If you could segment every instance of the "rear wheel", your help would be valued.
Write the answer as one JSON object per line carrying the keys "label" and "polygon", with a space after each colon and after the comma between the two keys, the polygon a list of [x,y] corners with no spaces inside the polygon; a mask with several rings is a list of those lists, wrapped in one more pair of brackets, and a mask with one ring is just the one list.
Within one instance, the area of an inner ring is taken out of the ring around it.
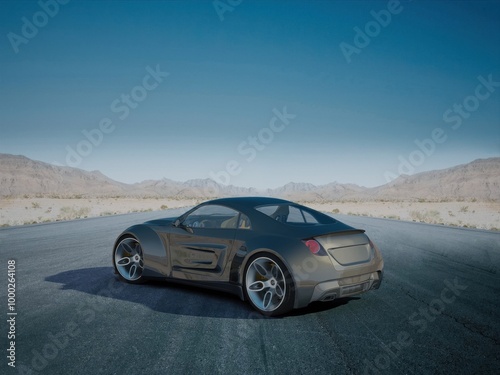
{"label": "rear wheel", "polygon": [[144,281],[142,276],[144,267],[143,254],[142,248],[138,240],[131,236],[124,236],[118,243],[114,250],[113,257],[114,267],[120,278],[130,283],[140,283]]}
{"label": "rear wheel", "polygon": [[293,308],[294,294],[293,281],[286,267],[281,260],[271,254],[258,254],[250,259],[245,270],[244,279],[244,289],[246,297],[253,307],[262,314],[268,316],[275,316],[284,314]]}

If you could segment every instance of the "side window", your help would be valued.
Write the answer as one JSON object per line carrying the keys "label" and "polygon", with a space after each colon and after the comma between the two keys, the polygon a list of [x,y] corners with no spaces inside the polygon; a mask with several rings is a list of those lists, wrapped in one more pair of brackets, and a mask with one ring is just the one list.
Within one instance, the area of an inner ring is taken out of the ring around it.
{"label": "side window", "polygon": [[303,215],[302,216],[302,211],[296,207],[292,206],[290,206],[289,209],[289,214],[287,220],[288,223],[305,223],[305,219]]}
{"label": "side window", "polygon": [[289,224],[317,224],[319,223],[315,216],[311,213],[307,211],[292,205],[284,204],[278,205],[271,205],[256,207],[256,210],[266,215],[279,222]]}
{"label": "side window", "polygon": [[275,213],[277,210],[278,206],[276,205],[269,205],[265,206],[261,206],[256,208],[256,210],[261,212],[271,217],[272,217],[273,213]]}
{"label": "side window", "polygon": [[313,224],[318,224],[318,222],[316,218],[313,215],[306,211],[302,210],[302,212],[306,221],[306,223]]}
{"label": "side window", "polygon": [[286,224],[289,213],[289,206],[285,204],[281,205],[271,205],[256,207],[256,210],[261,212],[265,214],[273,219]]}
{"label": "side window", "polygon": [[183,224],[190,227],[197,228],[215,228],[236,229],[238,222],[239,212],[228,207],[217,205],[205,205],[192,212],[184,219]]}
{"label": "side window", "polygon": [[251,224],[249,219],[246,214],[241,213],[240,216],[239,220],[238,229],[251,229]]}

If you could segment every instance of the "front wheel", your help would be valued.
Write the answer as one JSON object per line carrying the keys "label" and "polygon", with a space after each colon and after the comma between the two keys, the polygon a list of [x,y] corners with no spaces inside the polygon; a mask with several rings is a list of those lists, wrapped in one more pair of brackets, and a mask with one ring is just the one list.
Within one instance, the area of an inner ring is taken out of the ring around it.
{"label": "front wheel", "polygon": [[140,283],[144,281],[142,276],[144,267],[143,254],[142,248],[137,239],[131,236],[125,236],[118,243],[115,248],[113,254],[113,262],[115,270],[121,279],[130,283]]}
{"label": "front wheel", "polygon": [[258,254],[250,259],[245,270],[244,279],[244,286],[245,296],[252,306],[262,314],[268,316],[275,316],[285,314],[293,308],[294,296],[295,296],[292,278],[283,262],[275,256],[271,254]]}

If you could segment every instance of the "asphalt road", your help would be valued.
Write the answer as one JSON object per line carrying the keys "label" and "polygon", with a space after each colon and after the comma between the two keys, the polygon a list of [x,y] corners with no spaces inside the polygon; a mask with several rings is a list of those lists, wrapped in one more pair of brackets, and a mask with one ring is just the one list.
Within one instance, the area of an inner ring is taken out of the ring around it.
{"label": "asphalt road", "polygon": [[[175,211],[144,213],[0,229],[0,278],[1,344],[0,374],[232,374],[379,374],[498,374],[500,363],[500,234],[489,232],[360,217],[336,216],[348,224],[366,229],[369,236],[379,245],[385,260],[385,277],[381,289],[357,297],[326,304],[318,303],[281,318],[264,319],[236,297],[206,290],[156,282],[136,286],[118,282],[112,273],[111,252],[113,241],[120,231],[131,224],[181,212]],[[9,367],[8,314],[7,277],[8,259],[14,259],[16,268],[15,368]]]}

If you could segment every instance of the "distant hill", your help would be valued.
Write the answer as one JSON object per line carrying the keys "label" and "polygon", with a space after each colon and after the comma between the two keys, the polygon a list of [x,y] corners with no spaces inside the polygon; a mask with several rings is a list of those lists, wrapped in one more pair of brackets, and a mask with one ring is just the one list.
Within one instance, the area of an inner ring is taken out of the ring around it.
{"label": "distant hill", "polygon": [[177,182],[169,179],[155,180],[149,180],[133,184],[126,184],[110,179],[98,171],[89,172],[77,168],[56,166],[46,163],[32,160],[24,156],[5,154],[0,154],[0,197],[21,197],[25,195],[32,196],[58,197],[62,198],[79,196],[86,197],[161,197],[184,198],[209,198],[225,196],[257,195],[256,189],[231,186],[223,186],[210,179],[195,179],[184,182]]}
{"label": "distant hill", "polygon": [[145,181],[133,184],[120,183],[107,177],[98,171],[90,172],[75,168],[56,166],[30,159],[23,156],[0,154],[0,197],[40,196],[55,197],[151,197],[174,198],[209,198],[227,196],[266,195],[306,202],[316,202],[342,200],[449,200],[476,199],[480,201],[500,200],[500,158],[481,159],[465,164],[446,169],[420,173],[410,176],[403,175],[388,184],[373,188],[360,187],[354,184],[342,184],[335,182],[318,186],[308,183],[299,183],[291,182],[279,188],[262,191],[252,188],[221,185],[210,179],[196,179],[180,182],[167,179]]}
{"label": "distant hill", "polygon": [[369,190],[365,192],[367,198],[405,200],[413,198],[432,200],[452,199],[455,200],[467,199],[488,200],[500,200],[500,158],[490,158],[488,159],[479,159],[467,164],[460,165],[446,169],[419,173],[411,176],[403,175],[389,183]]}
{"label": "distant hill", "polygon": [[367,190],[367,188],[352,184],[342,184],[335,182],[329,183],[330,184],[316,186],[309,183],[291,183],[287,184],[282,187],[274,189],[267,189],[267,195],[285,198],[291,200],[295,200],[307,202],[313,202],[330,201],[346,199],[354,199]]}
{"label": "distant hill", "polygon": [[218,184],[215,181],[208,179],[194,179],[183,182],[177,182],[169,179],[155,180],[149,180],[138,183],[132,185],[134,194],[144,196],[152,196],[178,198],[211,198],[225,196],[234,196],[257,195],[257,190],[253,188],[244,188],[231,185],[226,186]]}
{"label": "distant hill", "polygon": [[68,197],[80,195],[91,196],[97,195],[104,196],[117,196],[126,194],[130,187],[126,184],[115,181],[105,176],[98,171],[90,172],[70,167],[61,167],[38,161],[32,160],[24,156],[11,155],[7,154],[0,154],[0,196],[10,196],[17,197],[25,195],[34,195]]}

